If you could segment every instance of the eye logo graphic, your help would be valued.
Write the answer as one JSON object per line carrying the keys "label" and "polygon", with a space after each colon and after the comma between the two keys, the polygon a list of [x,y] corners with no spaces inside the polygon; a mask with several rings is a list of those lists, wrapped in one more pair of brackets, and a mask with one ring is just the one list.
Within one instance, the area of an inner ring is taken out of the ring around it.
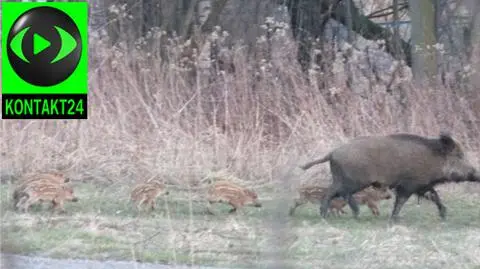
{"label": "eye logo graphic", "polygon": [[31,84],[39,86],[51,86],[60,83],[69,77],[75,70],[80,59],[82,47],[78,28],[71,18],[63,12],[57,9],[50,7],[38,7],[29,10],[18,17],[18,18],[10,30],[7,41],[7,54],[11,65],[16,74],[24,80]]}
{"label": "eye logo graphic", "polygon": [[7,119],[51,119],[55,118],[60,119],[86,118],[86,109],[88,85],[87,74],[88,67],[87,58],[87,32],[88,2],[35,3],[15,2],[2,2],[2,50],[6,52],[6,57],[2,57],[2,118]]}

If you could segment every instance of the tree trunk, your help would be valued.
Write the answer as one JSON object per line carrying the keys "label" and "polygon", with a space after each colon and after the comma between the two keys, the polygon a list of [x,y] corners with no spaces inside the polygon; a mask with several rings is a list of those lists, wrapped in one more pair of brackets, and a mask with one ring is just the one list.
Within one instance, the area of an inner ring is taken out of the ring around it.
{"label": "tree trunk", "polygon": [[[337,4],[338,0],[334,1],[330,0],[288,0],[287,4],[291,19],[291,26],[294,38],[298,41],[298,47],[297,58],[302,68],[302,71],[307,72],[311,62],[310,52],[312,48],[312,42],[318,38],[322,39],[324,34],[325,24],[331,15],[332,5]],[[321,59],[317,59],[317,62],[322,63]]]}
{"label": "tree trunk", "polygon": [[369,40],[375,40],[384,39],[386,42],[386,50],[396,59],[400,59],[404,60],[408,66],[412,65],[410,44],[402,40],[398,40],[402,53],[396,53],[394,35],[388,30],[373,22],[368,18],[360,13],[353,0],[287,0],[288,9],[291,17],[291,26],[294,38],[298,41],[299,45],[298,54],[298,60],[304,72],[307,71],[311,62],[310,53],[313,40],[323,37],[325,23],[331,18],[335,19],[358,34]]}
{"label": "tree trunk", "polygon": [[401,60],[405,60],[408,66],[411,66],[412,62],[410,53],[411,47],[406,41],[400,40],[401,47],[404,54],[404,56],[395,53],[395,48],[393,40],[394,40],[393,35],[390,31],[373,22],[365,16],[360,13],[353,0],[346,0],[341,2],[344,4],[338,6],[336,12],[332,13],[332,17],[343,24],[347,26],[347,16],[348,14],[346,4],[343,2],[350,1],[352,22],[353,31],[365,38],[365,39],[374,40],[384,39],[386,43],[386,48],[387,52],[391,54],[395,59]]}
{"label": "tree trunk", "polygon": [[163,10],[162,1],[158,0],[142,0],[142,12],[143,16],[142,31],[142,35],[144,35],[153,28],[161,28],[163,24]]}
{"label": "tree trunk", "polygon": [[437,72],[436,53],[433,47],[436,43],[435,16],[436,18],[435,7],[432,1],[435,0],[409,0],[410,15],[412,22],[412,31],[411,29],[412,43],[416,49],[412,50],[413,59],[412,72],[414,76],[415,80],[419,82],[426,78],[431,79],[437,76]]}
{"label": "tree trunk", "polygon": [[212,5],[210,13],[209,13],[207,18],[204,22],[200,22],[202,23],[201,28],[201,32],[204,33],[209,33],[213,31],[213,27],[219,24],[220,16],[221,12],[222,12],[227,2],[227,0],[212,0]]}

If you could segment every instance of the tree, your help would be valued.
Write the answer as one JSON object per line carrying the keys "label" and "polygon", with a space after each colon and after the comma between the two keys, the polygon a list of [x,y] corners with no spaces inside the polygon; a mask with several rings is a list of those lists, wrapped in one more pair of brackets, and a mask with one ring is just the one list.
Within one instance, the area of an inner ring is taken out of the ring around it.
{"label": "tree", "polygon": [[429,78],[434,78],[437,74],[436,52],[434,48],[437,41],[435,26],[436,24],[435,16],[436,16],[434,0],[409,0],[410,10],[410,15],[412,22],[412,44],[416,47],[413,51],[413,61],[412,72],[417,80],[421,80],[426,77]]}
{"label": "tree", "polygon": [[291,26],[294,37],[299,41],[298,60],[301,65],[303,70],[307,70],[311,60],[309,54],[313,40],[323,37],[326,22],[331,18],[352,29],[356,33],[370,40],[378,40],[382,39],[386,41],[386,49],[394,58],[404,60],[410,67],[412,63],[411,54],[411,46],[405,40],[398,40],[401,49],[403,53],[396,53],[394,41],[394,36],[390,31],[375,23],[368,17],[361,13],[353,0],[288,0],[287,3],[291,18]]}

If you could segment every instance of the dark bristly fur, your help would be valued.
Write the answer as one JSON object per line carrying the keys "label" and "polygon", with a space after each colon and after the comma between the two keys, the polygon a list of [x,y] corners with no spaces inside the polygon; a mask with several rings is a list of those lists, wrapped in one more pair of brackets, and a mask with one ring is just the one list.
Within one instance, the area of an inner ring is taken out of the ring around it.
{"label": "dark bristly fur", "polygon": [[302,169],[308,169],[314,165],[329,161],[333,180],[320,208],[321,214],[325,218],[331,200],[336,197],[345,197],[356,218],[358,214],[358,206],[352,194],[370,186],[382,186],[389,187],[395,190],[396,195],[394,207],[391,216],[391,221],[396,221],[402,207],[412,194],[423,196],[428,192],[431,199],[436,205],[443,220],[446,216],[446,209],[440,200],[438,193],[434,190],[434,186],[447,182],[480,181],[479,173],[464,156],[461,146],[449,134],[441,133],[438,138],[428,138],[411,134],[396,134],[384,136],[374,136],[355,139],[335,149],[323,157],[303,165]]}

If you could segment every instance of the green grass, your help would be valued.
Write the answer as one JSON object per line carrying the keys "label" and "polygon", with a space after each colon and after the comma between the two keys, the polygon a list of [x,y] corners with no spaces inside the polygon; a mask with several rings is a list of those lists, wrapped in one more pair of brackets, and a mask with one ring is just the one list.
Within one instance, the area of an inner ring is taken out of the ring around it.
{"label": "green grass", "polygon": [[[288,209],[285,205],[282,212],[276,212],[277,201],[264,199],[263,208],[246,208],[237,215],[227,215],[228,205],[218,205],[215,209],[218,214],[214,216],[204,214],[206,205],[196,193],[190,203],[186,192],[172,191],[165,204],[161,198],[157,201],[158,208],[150,214],[137,212],[128,201],[129,188],[115,185],[101,188],[86,184],[75,184],[75,190],[80,202],[66,204],[67,215],[50,214],[47,206],[39,207],[27,214],[12,212],[10,199],[11,185],[1,185],[2,227],[2,251],[14,253],[58,257],[99,259],[134,260],[174,264],[178,263],[261,268],[278,259],[274,252],[279,250],[284,261],[296,268],[471,268],[480,268],[480,214],[478,204],[478,196],[440,192],[447,208],[447,221],[440,221],[436,207],[431,202],[424,200],[418,206],[413,198],[402,208],[400,224],[390,225],[388,220],[393,200],[380,203],[381,216],[375,218],[366,206],[362,206],[359,220],[353,220],[349,208],[346,215],[321,219],[318,213],[318,206],[309,204],[298,208],[293,218],[287,216]],[[278,231],[275,225],[285,225],[282,233]],[[261,198],[265,190],[258,190]]]}

